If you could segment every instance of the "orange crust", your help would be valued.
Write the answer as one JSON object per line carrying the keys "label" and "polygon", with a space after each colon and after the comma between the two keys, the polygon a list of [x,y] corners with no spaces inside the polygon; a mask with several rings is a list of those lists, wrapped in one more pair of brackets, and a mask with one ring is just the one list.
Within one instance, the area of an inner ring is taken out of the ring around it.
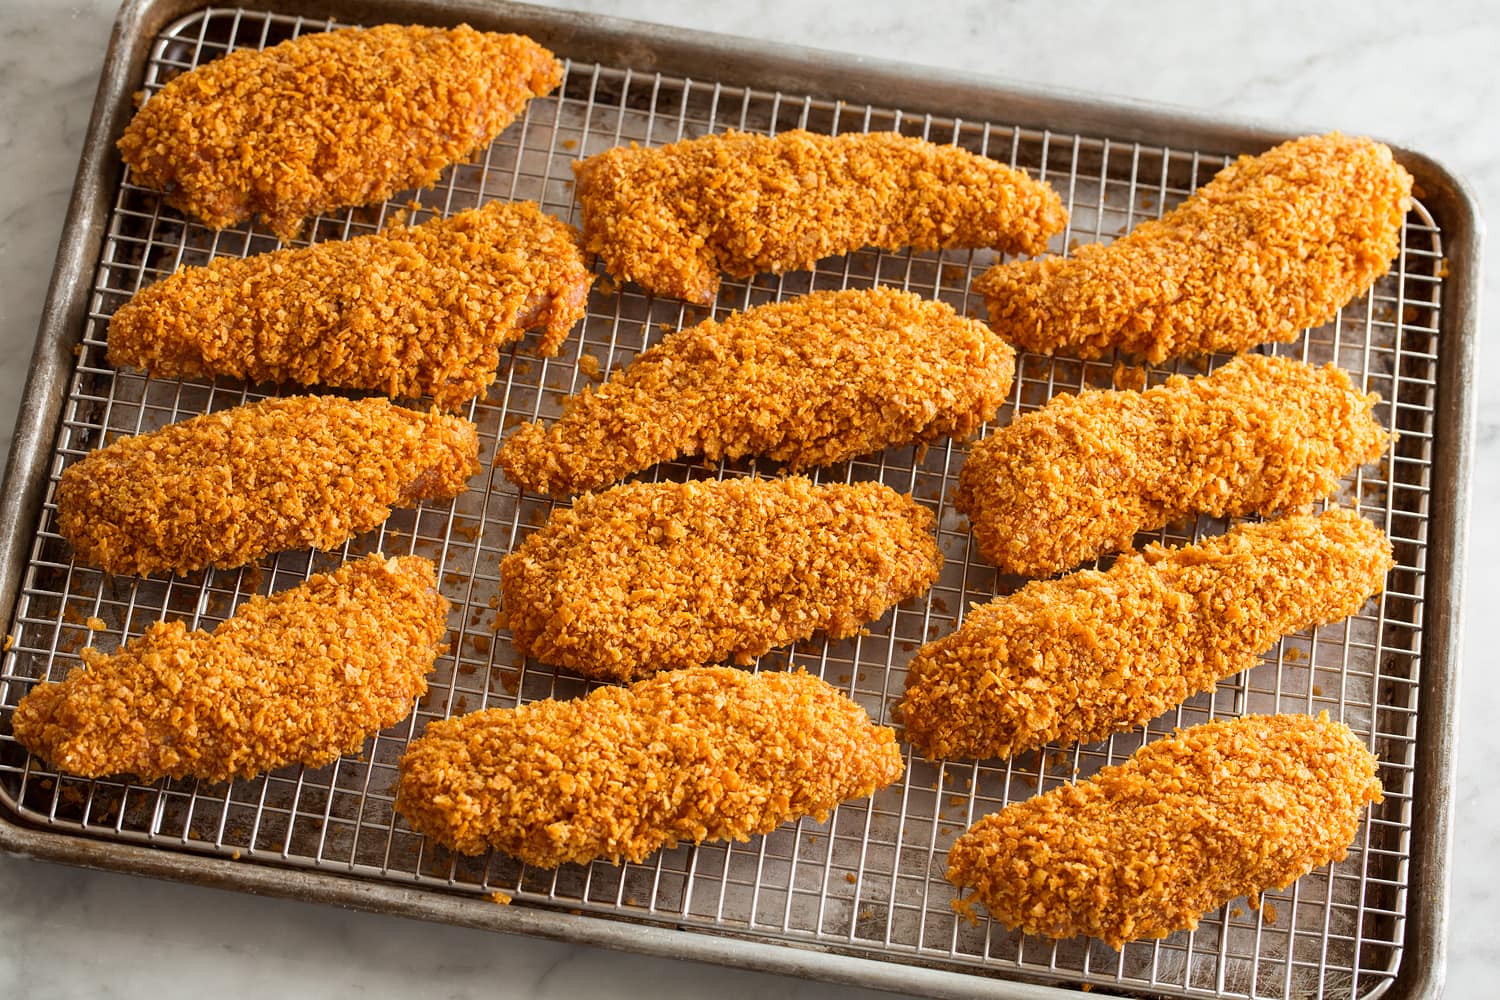
{"label": "orange crust", "polygon": [[1081,571],[1056,580],[1034,582],[1011,595],[973,608],[957,631],[919,648],[910,665],[901,710],[908,740],[929,758],[1010,756],[1049,743],[1093,742],[1140,725],[1227,677],[1251,667],[1284,634],[1346,618],[1381,590],[1393,564],[1391,543],[1380,530],[1352,510],[1332,509],[1321,515],[1292,515],[1273,522],[1238,524],[1225,535],[1173,550],[1155,545],[1122,555],[1108,571]]}
{"label": "orange crust", "polygon": [[503,445],[497,459],[509,478],[529,490],[561,496],[606,485],[658,462],[698,455],[710,462],[756,454],[784,464],[791,470],[832,464],[888,447],[972,434],[1001,407],[1014,375],[1014,351],[982,323],[958,316],[950,306],[890,288],[820,292],[734,314],[721,323],[710,320],[668,336],[598,388],[584,387],[549,429],[537,422],[520,427]]}
{"label": "orange crust", "polygon": [[267,400],[197,417],[151,433],[121,439],[66,468],[57,487],[58,529],[80,561],[110,573],[188,572],[210,566],[226,568],[247,564],[273,552],[307,547],[329,549],[385,521],[393,508],[456,497],[479,470],[477,428],[466,419],[400,408],[382,399],[347,400],[328,395]]}
{"label": "orange crust", "polygon": [[736,277],[809,268],[820,259],[870,246],[886,249],[990,248],[1009,253],[1039,253],[1067,221],[1059,197],[1048,185],[1000,163],[963,149],[890,133],[821,135],[798,129],[770,137],[731,131],[656,148],[618,147],[574,164],[587,250],[598,254],[613,277],[636,282],[650,292],[705,304],[714,300],[722,270]]}
{"label": "orange crust", "polygon": [[975,280],[974,287],[987,301],[993,327],[1010,341],[1027,350],[1092,358],[1117,350],[1152,361],[1217,352],[1238,352],[1266,342],[1294,340],[1303,329],[1328,323],[1342,306],[1369,289],[1398,253],[1400,228],[1411,203],[1412,179],[1382,143],[1335,134],[1291,140],[1257,157],[1243,156],[1162,219],[1144,222],[1113,243],[1082,246],[1068,258],[1055,257],[996,265]]}
{"label": "orange crust", "polygon": [[[1117,949],[1128,941],[1195,929],[1201,916],[1237,897],[1285,887],[1317,867],[1346,857],[1367,804],[1383,801],[1377,760],[1350,729],[1323,714],[1316,718],[1304,715],[1250,716],[1195,726],[1141,748],[1126,764],[1105,768],[1088,781],[1064,786],[981,819],[956,842],[949,855],[948,880],[967,889],[1006,927],[1053,938],[1096,937]],[[966,900],[953,904],[963,913],[972,903]]]}
{"label": "orange crust", "polygon": [[169,204],[218,229],[258,215],[282,240],[296,236],[306,216],[341,207],[381,201],[403,190],[431,185],[445,166],[465,159],[494,139],[524,108],[529,99],[547,94],[561,82],[562,66],[550,52],[525,36],[478,32],[464,25],[450,30],[414,26],[386,25],[305,35],[262,51],[239,50],[176,78],[142,105],[117,144],[137,183],[163,191]]}
{"label": "orange crust", "polygon": [[158,621],[112,656],[87,648],[82,651],[85,668],[73,670],[63,682],[38,685],[18,704],[13,721],[15,739],[56,768],[89,778],[128,773],[144,781],[193,777],[215,782],[246,777],[294,763],[317,768],[360,748],[367,737],[405,717],[424,692],[446,628],[447,601],[437,593],[434,564],[418,556],[393,559],[373,555],[270,597],[255,596],[212,632],[188,631],[181,621]]}
{"label": "orange crust", "polygon": [[1379,396],[1355,392],[1346,373],[1332,365],[1315,368],[1291,359],[1246,354],[1207,376],[1189,379],[1177,375],[1150,391],[1095,391],[1056,397],[1040,410],[1021,417],[973,447],[960,473],[954,506],[969,518],[981,555],[1008,573],[1045,577],[1130,545],[1134,535],[1194,515],[1266,515],[1321,500],[1336,491],[1341,476],[1383,454],[1392,438],[1371,416]]}
{"label": "orange crust", "polygon": [[566,666],[592,678],[626,680],[665,670],[733,660],[744,665],[774,646],[808,638],[821,629],[833,638],[849,637],[897,603],[926,591],[937,579],[942,562],[933,533],[933,513],[914,500],[877,483],[816,486],[804,478],[626,485],[580,497],[573,509],[560,509],[500,564],[503,605],[517,650],[544,662]]}
{"label": "orange crust", "polygon": [[545,327],[540,353],[555,354],[571,328],[583,316],[592,279],[572,228],[527,202],[489,205],[414,227],[395,227],[378,234],[245,258],[218,258],[205,267],[187,267],[136,294],[109,321],[109,359],[114,365],[139,367],[155,378],[228,376],[253,381],[335,386],[409,397],[430,394],[439,406],[450,410],[483,392],[494,378],[501,346],[520,338],[526,329]]}
{"label": "orange crust", "polygon": [[905,766],[892,729],[872,724],[862,707],[807,672],[752,674],[728,668],[701,668],[662,674],[627,688],[601,688],[579,701],[539,701],[514,709],[494,709],[431,723],[402,759],[395,807],[418,832],[459,853],[479,854],[490,846],[532,865],[548,868],[600,859],[636,862],[682,841],[743,840],[805,815],[822,822],[839,802],[867,796],[899,779]]}

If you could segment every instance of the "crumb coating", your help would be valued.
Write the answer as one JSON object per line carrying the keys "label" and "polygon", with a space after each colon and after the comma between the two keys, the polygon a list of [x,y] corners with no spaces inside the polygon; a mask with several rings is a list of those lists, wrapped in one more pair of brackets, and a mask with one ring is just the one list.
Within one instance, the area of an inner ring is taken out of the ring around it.
{"label": "crumb coating", "polygon": [[1254,899],[1266,889],[1282,889],[1320,865],[1344,860],[1368,804],[1383,801],[1377,760],[1353,731],[1323,714],[1316,718],[1305,715],[1263,715],[1216,721],[1188,728],[1142,748],[1126,763],[1104,769],[1087,781],[1066,785],[983,818],[956,842],[949,854],[947,879],[975,896],[953,904],[966,913],[976,898],[1006,927],[1053,938],[1094,937],[1117,949],[1126,942],[1195,928],[1202,915],[1243,894]]}
{"label": "crumb coating", "polygon": [[1108,571],[1083,570],[1058,579],[1033,582],[1013,594],[972,608],[957,631],[920,647],[909,666],[901,712],[908,740],[928,758],[1002,758],[1050,743],[1094,742],[1144,723],[1232,675],[1248,668],[1284,634],[1346,618],[1381,591],[1393,563],[1391,543],[1379,529],[1355,512],[1336,508],[1319,515],[1291,515],[1272,522],[1238,524],[1224,535],[1175,549],[1156,545],[1122,555]]}
{"label": "crumb coating", "polygon": [[883,288],[819,292],[735,314],[722,322],[710,320],[667,336],[598,388],[588,387],[568,401],[562,415],[549,429],[538,422],[520,427],[503,445],[497,459],[509,478],[530,491],[558,495],[598,488],[656,463],[684,456],[701,456],[710,463],[755,454],[784,464],[791,470],[832,464],[888,447],[972,434],[1001,407],[1014,375],[1014,351],[982,323],[961,317],[946,303],[924,300],[912,293]]}
{"label": "crumb coating", "polygon": [[722,271],[736,277],[809,268],[822,258],[871,246],[887,249],[991,248],[1008,253],[1039,253],[1067,221],[1060,199],[1048,185],[998,162],[963,149],[890,133],[856,133],[833,137],[797,129],[771,137],[731,131],[654,148],[617,147],[574,164],[587,250],[599,254],[612,277],[636,282],[650,292],[705,304],[714,300]]}
{"label": "crumb coating", "polygon": [[305,217],[331,209],[380,201],[402,190],[430,185],[445,166],[465,159],[494,139],[534,98],[552,91],[562,79],[562,66],[551,53],[526,36],[413,26],[386,25],[305,35],[262,51],[238,50],[177,77],[143,104],[117,144],[135,182],[164,192],[167,203],[218,229],[258,215],[282,240],[296,236]]}
{"label": "crumb coating", "polygon": [[806,815],[822,822],[839,802],[867,796],[899,779],[905,766],[892,729],[873,724],[859,704],[805,671],[750,673],[729,668],[699,668],[665,673],[625,688],[600,688],[581,700],[533,702],[515,709],[492,709],[432,723],[401,759],[396,808],[414,828],[453,851],[477,855],[491,846],[528,864],[546,868],[601,859],[636,862],[682,841],[744,840]]}
{"label": "crumb coating", "polygon": [[1411,203],[1412,177],[1394,159],[1389,148],[1371,140],[1332,134],[1291,140],[1257,157],[1242,156],[1162,219],[1146,221],[1112,243],[1081,246],[1070,256],[998,264],[976,279],[973,287],[986,298],[993,327],[1010,341],[1027,350],[1095,359],[1116,349],[1152,362],[1215,352],[1239,352],[1262,343],[1294,340],[1302,330],[1332,321],[1338,309],[1372,286],[1398,253],[1400,228]]}
{"label": "crumb coating", "polygon": [[393,508],[456,497],[479,470],[477,427],[462,418],[400,408],[382,399],[348,400],[327,395],[266,400],[196,417],[147,434],[123,438],[66,468],[57,487],[58,528],[80,561],[110,573],[188,572],[210,566],[231,569],[271,553],[298,548],[330,549],[386,520]]}
{"label": "crumb coating", "polygon": [[218,258],[203,267],[187,267],[141,291],[115,313],[109,325],[109,361],[117,366],[138,366],[157,379],[226,376],[260,382],[296,383],[375,391],[398,397],[432,396],[437,405],[450,410],[483,392],[494,378],[502,345],[520,339],[525,330],[543,326],[540,353],[552,355],[584,313],[592,277],[571,227],[525,203],[497,203],[413,227],[393,227],[381,233],[245,258]]}
{"label": "crumb coating", "polygon": [[368,736],[403,719],[426,690],[427,680],[446,630],[447,601],[437,592],[434,565],[424,558],[369,556],[269,597],[255,596],[211,632],[187,630],[182,621],[158,621],[112,656],[87,647],[81,653],[86,667],[73,670],[63,682],[38,685],[17,707],[13,723],[16,740],[60,770],[87,777],[129,774],[144,780],[194,777],[213,782],[247,777],[293,763],[319,768],[342,754],[357,752]]}
{"label": "crumb coating", "polygon": [[500,564],[503,607],[517,650],[543,662],[566,666],[594,679],[627,680],[666,670],[733,660],[743,665],[775,646],[804,639],[823,629],[831,639],[851,636],[895,604],[926,591],[936,581],[942,564],[930,509],[878,483],[815,485],[801,477],[777,480],[750,479],[626,485],[581,497],[572,509],[560,509]]}
{"label": "crumb coating", "polygon": [[1163,385],[1143,392],[1103,390],[1056,397],[1040,410],[1020,417],[973,447],[960,473],[954,506],[968,516],[981,555],[1008,573],[1045,577],[1130,545],[1134,535],[1194,515],[1267,515],[1320,500],[1336,491],[1340,477],[1380,456],[1393,438],[1371,416],[1379,396],[1355,392],[1346,373],[1331,364],[1316,368],[1289,358],[1244,355],[1203,378],[1172,377]]}

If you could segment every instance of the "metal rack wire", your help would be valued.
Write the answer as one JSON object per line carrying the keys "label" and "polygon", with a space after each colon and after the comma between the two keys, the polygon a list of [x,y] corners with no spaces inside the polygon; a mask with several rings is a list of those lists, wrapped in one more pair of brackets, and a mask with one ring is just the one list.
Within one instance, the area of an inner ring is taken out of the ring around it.
{"label": "metal rack wire", "polygon": [[[210,628],[252,594],[275,591],[369,551],[424,554],[438,561],[442,590],[452,603],[452,652],[441,659],[418,711],[368,743],[363,754],[317,770],[293,768],[230,784],[75,779],[49,770],[0,733],[0,794],[24,819],[59,830],[263,865],[296,866],[477,896],[502,891],[521,903],[959,970],[1129,992],[1248,997],[1374,996],[1388,988],[1400,961],[1406,893],[1442,258],[1441,233],[1419,204],[1407,218],[1395,268],[1332,323],[1274,351],[1340,365],[1382,399],[1375,416],[1402,437],[1388,458],[1347,478],[1336,502],[1357,507],[1393,537],[1398,563],[1387,591],[1346,622],[1286,638],[1253,669],[1142,728],[1104,743],[984,762],[909,760],[905,779],[868,800],[842,805],[825,824],[802,820],[744,844],[710,844],[660,852],[645,863],[536,870],[504,857],[459,858],[431,848],[392,813],[395,766],[408,741],[434,718],[588,690],[581,678],[518,659],[497,619],[499,559],[545,520],[554,502],[519,492],[491,463],[499,439],[519,421],[556,416],[566,395],[586,384],[592,354],[602,375],[706,311],[599,280],[583,324],[554,359],[511,353],[488,396],[472,406],[487,472],[453,503],[405,511],[336,552],[288,552],[250,568],[170,578],[109,578],[74,563],[57,533],[51,492],[36,536],[0,674],[0,706],[7,714],[38,680],[64,677],[84,643],[111,650],[163,616]],[[1175,727],[1248,711],[1326,711],[1352,725],[1381,757],[1386,800],[1372,811],[1347,859],[1308,875],[1255,911],[1242,901],[1207,916],[1196,930],[1112,950],[1097,942],[1052,942],[957,918],[942,870],[950,843],[979,816],[1117,761]],[[798,126],[828,132],[893,129],[985,153],[1053,183],[1072,218],[1052,250],[1111,238],[1180,201],[1227,161],[1209,153],[925,115],[570,61],[564,82],[471,163],[452,168],[435,187],[380,205],[317,218],[300,243],[375,232],[403,211],[414,221],[498,200],[530,199],[577,224],[568,162],[626,142],[656,144],[733,127],[767,133]],[[255,225],[215,232],[185,222],[127,176],[118,191],[49,475],[110,440],[265,396],[274,389],[228,382],[162,381],[111,368],[105,358],[108,317],[135,291],[181,266],[274,249],[278,242]],[[924,450],[896,449],[819,472],[821,481],[880,480],[933,506],[946,566],[932,593],[895,609],[855,640],[806,643],[762,657],[758,669],[803,666],[840,687],[884,723],[903,688],[905,664],[917,644],[951,630],[967,606],[1018,586],[981,561],[947,497],[966,448],[951,442]],[[892,284],[978,312],[968,282],[995,259],[991,252],[860,253],[823,261],[814,271],[724,283],[714,314],[820,289]],[[334,23],[234,9],[209,9],[167,27],[153,49],[146,90],[233,48],[266,46]],[[1021,355],[1013,394],[995,423],[1042,405],[1054,395],[1134,377],[1111,361],[1081,362]],[[776,473],[750,462],[710,468],[672,462],[649,472],[660,479]],[[1150,536],[1175,545],[1223,530],[1223,523],[1204,518]],[[1143,372],[1154,385],[1172,372]]]}

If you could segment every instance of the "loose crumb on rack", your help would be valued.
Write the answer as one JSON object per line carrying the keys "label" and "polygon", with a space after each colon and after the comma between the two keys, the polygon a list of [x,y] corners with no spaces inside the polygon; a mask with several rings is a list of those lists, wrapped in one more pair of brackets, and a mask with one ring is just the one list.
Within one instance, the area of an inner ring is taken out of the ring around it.
{"label": "loose crumb on rack", "polygon": [[1122,361],[1116,361],[1112,373],[1112,387],[1118,390],[1126,390],[1141,391],[1146,388],[1147,382],[1148,369],[1144,367],[1127,365]]}
{"label": "loose crumb on rack", "polygon": [[492,902],[499,905],[509,905],[512,901],[513,897],[511,895],[499,890],[496,890],[488,894],[488,899]]}

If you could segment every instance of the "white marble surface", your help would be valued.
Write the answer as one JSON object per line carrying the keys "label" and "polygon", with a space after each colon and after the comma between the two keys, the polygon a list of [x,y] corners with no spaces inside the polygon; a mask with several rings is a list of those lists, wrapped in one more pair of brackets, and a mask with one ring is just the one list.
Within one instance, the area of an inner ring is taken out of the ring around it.
{"label": "white marble surface", "polygon": [[[1500,206],[1500,134],[1492,124],[1500,99],[1500,5],[1479,0],[1463,3],[1360,2],[1215,5],[1158,0],[1108,5],[1080,0],[836,0],[773,0],[715,5],[686,0],[568,0],[576,8],[994,74],[1022,81],[1189,106],[1218,114],[1372,134],[1430,153],[1472,181],[1482,205]],[[578,997],[720,996],[855,997],[861,991],[521,939],[0,857],[0,995],[62,998],[108,996],[192,997],[244,990],[282,996]],[[0,434],[8,441],[114,8],[110,0],[62,4],[36,0],[0,0]],[[1500,354],[1490,322],[1478,381],[1480,402],[1460,751],[1449,996],[1494,996],[1500,949],[1492,929],[1500,881],[1500,729],[1492,721],[1500,711],[1500,620],[1494,615],[1500,584]],[[1492,252],[1483,285],[1489,302],[1500,289],[1500,253]]]}

